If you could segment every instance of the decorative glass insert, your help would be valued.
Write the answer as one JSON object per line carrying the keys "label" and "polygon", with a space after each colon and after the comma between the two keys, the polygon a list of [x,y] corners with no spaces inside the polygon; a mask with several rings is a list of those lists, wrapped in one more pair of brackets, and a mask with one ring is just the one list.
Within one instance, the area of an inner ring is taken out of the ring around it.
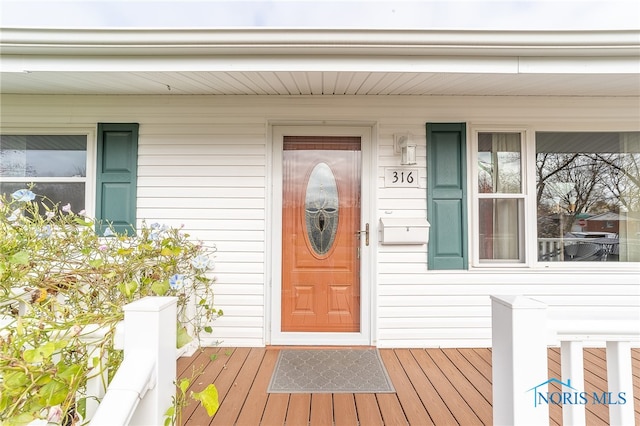
{"label": "decorative glass insert", "polygon": [[323,255],[327,253],[331,248],[335,240],[338,226],[338,216],[339,204],[337,184],[333,173],[329,166],[325,163],[318,163],[311,172],[307,185],[305,199],[305,221],[308,238],[312,247],[316,254]]}

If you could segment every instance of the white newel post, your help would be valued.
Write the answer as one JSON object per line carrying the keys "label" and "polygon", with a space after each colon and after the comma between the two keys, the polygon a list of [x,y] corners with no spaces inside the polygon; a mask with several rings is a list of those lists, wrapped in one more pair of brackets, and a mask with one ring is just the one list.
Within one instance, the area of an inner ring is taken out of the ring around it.
{"label": "white newel post", "polygon": [[[536,390],[531,389],[548,381],[546,305],[538,301],[522,296],[491,296],[492,304],[492,353],[493,403],[493,423],[498,426],[545,425],[549,425],[549,412],[547,404],[535,404]],[[548,386],[544,384],[545,392]]]}
{"label": "white newel post", "polygon": [[[635,425],[634,412],[633,379],[631,348],[630,342],[620,341],[608,341],[606,345],[607,376],[608,382],[608,390],[611,396],[612,402],[618,402],[609,405],[610,425],[630,425]],[[620,404],[619,392],[625,392],[624,396],[626,403]]]}
{"label": "white newel post", "polygon": [[155,385],[140,403],[129,425],[147,425],[151,424],[160,425],[164,423],[164,413],[172,404],[172,398],[175,394],[176,363],[177,315],[177,298],[171,297],[148,297],[124,306],[125,318],[124,349],[126,358],[128,351],[143,351],[148,354],[150,363],[155,362]]}
{"label": "white newel post", "polygon": [[[146,297],[124,306],[124,359],[122,364],[108,388],[107,392],[91,422],[91,426],[140,425],[164,425],[164,414],[168,408],[172,406],[172,398],[175,394],[176,358],[177,297]],[[130,405],[132,400],[138,404]]]}

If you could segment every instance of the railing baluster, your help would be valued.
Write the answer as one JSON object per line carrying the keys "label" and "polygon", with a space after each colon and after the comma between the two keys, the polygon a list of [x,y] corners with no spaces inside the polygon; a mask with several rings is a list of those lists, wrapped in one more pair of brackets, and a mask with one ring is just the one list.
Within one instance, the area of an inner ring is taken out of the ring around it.
{"label": "railing baluster", "polygon": [[[561,341],[561,374],[563,383],[568,383],[579,392],[584,389],[584,376],[583,341],[571,340],[573,341]],[[563,422],[564,425],[570,425],[574,426],[586,424],[586,415],[585,406],[581,404],[567,404],[562,406]]]}
{"label": "railing baluster", "polygon": [[[608,388],[612,402],[617,402],[609,405],[610,424],[623,426],[627,425],[631,426],[635,424],[634,413],[634,406],[631,351],[630,342],[622,341],[608,341],[606,348],[607,374]],[[620,404],[620,392],[624,392],[625,404]]]}
{"label": "railing baluster", "polygon": [[[105,367],[106,363],[106,353],[102,353],[102,348],[94,343],[103,336],[97,336],[92,334],[81,338],[87,346],[88,360],[87,358],[88,367],[93,370],[92,376],[88,378],[85,391],[86,399],[85,419],[91,419],[98,408],[99,402],[104,396],[106,392],[106,388],[108,380],[108,371]],[[96,362],[93,361],[97,358]]]}

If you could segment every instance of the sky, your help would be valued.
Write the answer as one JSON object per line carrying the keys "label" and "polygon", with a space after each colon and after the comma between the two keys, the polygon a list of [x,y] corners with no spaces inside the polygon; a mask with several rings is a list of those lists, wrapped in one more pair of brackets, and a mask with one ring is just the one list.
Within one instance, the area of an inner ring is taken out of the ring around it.
{"label": "sky", "polygon": [[256,27],[295,28],[436,29],[546,30],[565,30],[640,29],[640,1],[636,0],[440,0],[397,0],[393,1],[351,0],[334,1],[330,0],[178,0],[65,0],[0,0],[0,26],[4,28],[38,27],[43,28],[251,28]]}

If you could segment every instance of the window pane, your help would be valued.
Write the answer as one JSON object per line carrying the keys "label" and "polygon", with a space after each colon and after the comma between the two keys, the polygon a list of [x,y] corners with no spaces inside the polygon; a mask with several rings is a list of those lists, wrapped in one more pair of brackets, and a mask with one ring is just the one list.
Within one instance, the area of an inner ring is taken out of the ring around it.
{"label": "window pane", "polygon": [[536,151],[538,254],[540,261],[640,261],[640,132],[538,132],[536,136]]}
{"label": "window pane", "polygon": [[1,135],[0,140],[0,176],[9,177],[86,177],[86,136],[82,135]]}
{"label": "window pane", "polygon": [[[59,203],[60,207],[69,203],[74,214],[85,209],[85,183],[47,183],[39,182],[31,189],[37,196],[36,201],[40,201],[42,196],[46,197],[54,204]],[[17,190],[27,188],[27,183],[18,183],[14,182],[8,183],[3,183],[0,183],[0,192],[8,198]]]}
{"label": "window pane", "polygon": [[479,246],[480,260],[520,260],[519,219],[520,221],[520,201],[515,199],[479,199],[479,229],[480,235]]}
{"label": "window pane", "polygon": [[481,193],[521,193],[521,137],[520,133],[479,133],[478,138],[478,191]]}

